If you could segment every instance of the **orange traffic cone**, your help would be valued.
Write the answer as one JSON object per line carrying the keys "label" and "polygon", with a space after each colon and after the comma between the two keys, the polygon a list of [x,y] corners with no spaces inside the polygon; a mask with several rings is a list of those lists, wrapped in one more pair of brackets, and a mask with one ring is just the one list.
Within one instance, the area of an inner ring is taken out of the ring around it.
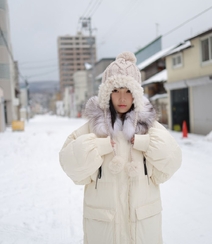
{"label": "orange traffic cone", "polygon": [[183,121],[182,130],[183,138],[187,138],[188,137],[188,133],[186,121]]}

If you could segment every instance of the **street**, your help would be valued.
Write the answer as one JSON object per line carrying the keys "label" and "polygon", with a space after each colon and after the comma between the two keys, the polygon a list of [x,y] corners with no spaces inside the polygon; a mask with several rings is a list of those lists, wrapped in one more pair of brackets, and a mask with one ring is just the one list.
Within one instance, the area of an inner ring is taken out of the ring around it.
{"label": "street", "polygon": [[[26,123],[24,132],[12,132],[10,128],[0,135],[0,244],[78,244],[83,243],[82,218],[83,186],[77,186],[65,175],[59,163],[58,153],[68,135],[76,128],[85,123],[85,119],[71,119],[47,115],[42,116],[37,116]],[[182,168],[167,182],[161,185],[161,190],[163,205],[163,228],[164,244],[212,244],[212,233],[211,229],[212,223],[212,179],[211,175],[212,169],[212,138],[211,133],[208,137],[199,135],[189,134],[187,138],[182,138],[182,132],[171,132],[182,148],[183,156]]]}

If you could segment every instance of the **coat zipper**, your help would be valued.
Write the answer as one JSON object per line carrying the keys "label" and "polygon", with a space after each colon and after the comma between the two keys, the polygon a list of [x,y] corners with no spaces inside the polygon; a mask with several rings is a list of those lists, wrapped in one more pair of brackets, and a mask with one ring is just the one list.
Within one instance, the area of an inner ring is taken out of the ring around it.
{"label": "coat zipper", "polygon": [[143,159],[144,167],[144,172],[147,177],[148,181],[148,185],[149,183],[149,179],[147,167],[146,162],[146,158],[144,155],[144,161]]}
{"label": "coat zipper", "polygon": [[96,180],[95,189],[97,189],[98,179],[101,179],[102,173],[102,166],[100,166],[98,170],[97,177],[96,175]]}

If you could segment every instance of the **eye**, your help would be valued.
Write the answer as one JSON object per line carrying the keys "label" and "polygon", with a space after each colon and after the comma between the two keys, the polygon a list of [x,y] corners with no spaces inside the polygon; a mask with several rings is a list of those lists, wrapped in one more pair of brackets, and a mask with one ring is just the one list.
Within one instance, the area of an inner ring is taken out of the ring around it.
{"label": "eye", "polygon": [[119,92],[117,91],[119,90],[115,89],[111,92],[114,93]]}
{"label": "eye", "polygon": [[131,91],[129,90],[127,90],[127,93],[131,93]]}

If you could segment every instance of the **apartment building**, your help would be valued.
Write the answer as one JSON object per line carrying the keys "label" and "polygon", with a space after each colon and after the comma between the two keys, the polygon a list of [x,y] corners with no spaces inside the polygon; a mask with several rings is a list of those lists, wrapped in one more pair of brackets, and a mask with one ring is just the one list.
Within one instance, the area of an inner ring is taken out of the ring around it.
{"label": "apartment building", "polygon": [[70,86],[74,86],[74,78],[73,76],[76,71],[85,70],[85,63],[94,64],[96,61],[96,41],[94,36],[86,36],[79,32],[78,32],[76,36],[68,36],[70,35],[62,36],[58,37],[58,57],[59,61],[60,81],[60,88],[61,92],[63,92],[65,87]]}

